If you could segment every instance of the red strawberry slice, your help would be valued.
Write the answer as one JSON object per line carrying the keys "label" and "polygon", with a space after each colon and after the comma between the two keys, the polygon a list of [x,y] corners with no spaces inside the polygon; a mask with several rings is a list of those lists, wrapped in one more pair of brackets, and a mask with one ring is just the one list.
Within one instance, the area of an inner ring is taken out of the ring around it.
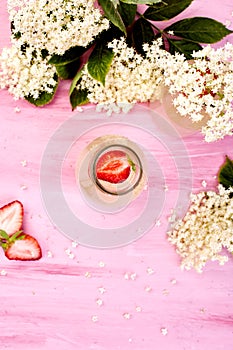
{"label": "red strawberry slice", "polygon": [[106,181],[115,184],[120,183],[126,180],[130,174],[131,168],[129,161],[125,152],[117,150],[115,151],[111,151],[107,152],[101,156],[97,163],[96,168],[96,173],[97,179]]}
{"label": "red strawberry slice", "polygon": [[21,229],[23,220],[23,207],[22,203],[17,200],[16,200],[12,202],[8,204],[7,204],[0,208],[0,229],[5,231],[10,236]]}
{"label": "red strawberry slice", "polygon": [[19,231],[19,235],[11,242],[9,241],[1,245],[4,246],[5,255],[8,259],[13,260],[19,260],[23,261],[30,260],[39,260],[42,256],[41,248],[37,240],[33,237],[27,234],[21,233]]}

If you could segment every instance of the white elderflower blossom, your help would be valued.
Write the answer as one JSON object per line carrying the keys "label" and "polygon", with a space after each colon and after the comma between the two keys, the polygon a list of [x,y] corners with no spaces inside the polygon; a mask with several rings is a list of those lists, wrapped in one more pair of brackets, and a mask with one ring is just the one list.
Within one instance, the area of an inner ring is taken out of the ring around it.
{"label": "white elderflower blossom", "polygon": [[225,248],[231,253],[233,253],[233,188],[226,190],[222,185],[218,185],[218,193],[213,191],[203,192],[191,195],[191,204],[189,209],[184,218],[176,223],[172,230],[168,232],[168,240],[176,246],[177,253],[182,257],[181,267],[187,269],[195,268],[198,272],[202,272],[202,270],[208,260],[219,261],[220,265],[224,264],[228,259],[227,255],[220,254],[223,248]]}
{"label": "white elderflower blossom", "polygon": [[86,0],[85,2],[81,0],[55,0],[51,1],[45,0],[8,0],[8,8],[10,20],[13,24],[13,33],[11,37],[14,44],[19,46],[23,43],[28,43],[32,46],[39,49],[45,49],[51,54],[57,54],[61,55],[70,48],[76,46],[80,46],[85,47],[89,45],[98,34],[109,27],[109,21],[101,15],[100,10],[94,7],[94,0]]}
{"label": "white elderflower blossom", "polygon": [[162,83],[162,77],[161,70],[157,68],[146,52],[146,57],[144,58],[131,47],[129,47],[123,37],[119,40],[115,39],[107,46],[114,51],[114,57],[109,71],[106,77],[104,86],[90,76],[86,66],[80,83],[77,89],[88,89],[88,98],[90,102],[98,105],[96,109],[100,110],[104,109],[110,114],[113,112],[118,113],[122,111],[127,112],[136,102],[142,102],[153,101],[160,98]]}
{"label": "white elderflower blossom", "polygon": [[15,99],[23,98],[30,96],[37,100],[41,91],[52,93],[57,83],[55,76],[56,70],[54,66],[46,64],[41,55],[41,52],[36,50],[30,46],[26,46],[23,50],[19,50],[17,47],[13,46],[10,48],[4,48],[0,57],[0,88],[2,89],[7,88],[11,94],[13,94]]}
{"label": "white elderflower blossom", "polygon": [[189,61],[185,60],[185,57],[179,54],[169,57],[161,63],[164,68],[164,84],[168,87],[169,91],[173,97],[173,104],[182,117],[189,117],[194,123],[202,120],[207,117],[207,121],[202,128],[202,132],[205,136],[206,142],[211,142],[223,138],[224,136],[233,134],[233,44],[227,43],[224,47],[217,49],[206,46],[203,50],[193,53],[193,60]]}

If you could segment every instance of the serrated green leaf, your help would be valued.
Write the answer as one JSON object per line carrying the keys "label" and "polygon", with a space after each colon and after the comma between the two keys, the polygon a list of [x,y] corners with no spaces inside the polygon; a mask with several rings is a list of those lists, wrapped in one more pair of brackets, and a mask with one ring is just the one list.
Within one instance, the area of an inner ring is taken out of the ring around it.
{"label": "serrated green leaf", "polygon": [[103,42],[98,42],[95,47],[90,56],[87,64],[87,68],[89,73],[92,77],[93,78],[105,85],[105,78],[110,68],[114,55],[114,54],[111,49],[108,49],[105,44],[101,43]]}
{"label": "serrated green leaf", "polygon": [[180,40],[171,39],[167,39],[169,43],[169,52],[174,55],[177,52],[183,54],[186,58],[187,59],[193,59],[192,53],[194,52],[192,51],[198,51],[203,49],[201,45],[197,43],[191,42],[184,39]]}
{"label": "serrated green leaf", "polygon": [[223,185],[226,189],[233,186],[233,160],[231,160],[227,155],[224,163],[221,167],[218,176],[218,182]]}
{"label": "serrated green leaf", "polygon": [[163,0],[122,0],[120,1],[128,4],[134,4],[138,5],[142,4],[151,5],[161,2]]}
{"label": "serrated green leaf", "polygon": [[62,79],[73,79],[75,76],[80,66],[80,60],[78,59],[66,65],[60,65],[56,66],[55,65],[58,76]]}
{"label": "serrated green leaf", "polygon": [[54,96],[57,89],[58,83],[58,76],[56,75],[55,74],[54,78],[57,82],[57,84],[53,87],[53,91],[50,93],[44,91],[40,92],[39,97],[36,99],[31,96],[32,95],[25,96],[25,99],[32,104],[39,107],[47,104],[51,102]]}
{"label": "serrated green leaf", "polygon": [[152,42],[154,40],[155,36],[154,32],[150,23],[142,18],[139,18],[134,24],[132,32],[132,36],[133,44],[137,51],[143,55],[145,55],[143,48],[143,44]]}
{"label": "serrated green leaf", "polygon": [[54,54],[47,63],[55,65],[57,66],[62,65],[66,65],[79,59],[89,47],[85,48],[84,47],[76,46],[77,47],[72,47],[66,51],[63,55],[60,55]]}
{"label": "serrated green leaf", "polygon": [[126,27],[127,27],[132,24],[132,23],[134,20],[136,15],[137,5],[133,4],[131,4],[123,3],[121,0],[117,8],[119,12]]}
{"label": "serrated green leaf", "polygon": [[106,17],[108,18],[110,22],[111,22],[117,27],[126,35],[126,29],[123,21],[117,9],[114,5],[111,0],[98,0],[98,2],[102,8]]}
{"label": "serrated green leaf", "polygon": [[74,89],[70,96],[70,102],[73,110],[78,106],[84,105],[85,104],[89,102],[88,97],[88,91],[87,89],[83,90],[80,90]]}
{"label": "serrated green leaf", "polygon": [[156,21],[161,21],[168,20],[176,16],[187,8],[193,1],[194,0],[178,0],[180,1],[174,0],[164,0],[164,1],[152,6],[148,7],[146,11],[144,12],[143,16],[149,20]]}
{"label": "serrated green leaf", "polygon": [[199,43],[204,43],[209,44],[217,42],[227,35],[233,32],[228,29],[221,23],[217,21],[210,18],[202,17],[192,17],[194,18],[189,18],[181,20],[164,29],[164,31],[172,31],[176,36],[180,37]]}

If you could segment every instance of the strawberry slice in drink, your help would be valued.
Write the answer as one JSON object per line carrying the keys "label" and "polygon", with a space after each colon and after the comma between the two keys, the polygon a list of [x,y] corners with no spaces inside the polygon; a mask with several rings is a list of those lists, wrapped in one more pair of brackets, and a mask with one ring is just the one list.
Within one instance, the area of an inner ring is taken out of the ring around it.
{"label": "strawberry slice in drink", "polygon": [[104,153],[98,160],[96,166],[96,176],[98,180],[102,180],[111,183],[116,184],[124,182],[129,176],[131,171],[131,168],[135,167],[134,163],[128,158],[126,153],[122,151],[118,150],[114,150]]}

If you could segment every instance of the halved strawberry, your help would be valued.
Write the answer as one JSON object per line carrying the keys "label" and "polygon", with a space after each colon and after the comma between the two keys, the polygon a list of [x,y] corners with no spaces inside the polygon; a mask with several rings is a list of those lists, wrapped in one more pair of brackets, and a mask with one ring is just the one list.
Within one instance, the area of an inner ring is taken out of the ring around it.
{"label": "halved strawberry", "polygon": [[6,231],[9,236],[13,235],[13,234],[21,229],[23,220],[23,207],[22,203],[17,200],[14,201],[9,203],[0,208],[0,229]]}
{"label": "halved strawberry", "polygon": [[4,251],[6,257],[11,260],[19,260],[23,261],[30,260],[38,260],[42,257],[42,253],[41,248],[37,240],[33,237],[20,231],[16,232],[13,236],[8,236],[6,232],[1,230],[0,232],[1,238],[0,243]]}
{"label": "halved strawberry", "polygon": [[131,164],[125,152],[118,150],[113,150],[115,151],[110,151],[103,154],[98,161],[96,167],[96,175],[97,179],[106,181],[112,183],[116,184],[125,181],[128,177],[130,173],[131,169]]}

